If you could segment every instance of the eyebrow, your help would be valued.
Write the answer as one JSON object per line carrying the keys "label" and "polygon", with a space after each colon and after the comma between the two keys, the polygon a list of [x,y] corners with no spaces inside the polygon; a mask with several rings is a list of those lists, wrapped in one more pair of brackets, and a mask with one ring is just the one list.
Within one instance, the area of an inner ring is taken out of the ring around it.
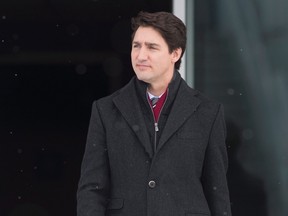
{"label": "eyebrow", "polygon": [[145,45],[148,46],[154,46],[159,47],[160,45],[156,43],[153,43],[145,42]]}
{"label": "eyebrow", "polygon": [[[160,45],[156,43],[145,42],[143,43],[147,46],[151,46],[160,47]],[[141,44],[141,42],[135,41],[133,41],[133,44],[137,44],[137,45]]]}

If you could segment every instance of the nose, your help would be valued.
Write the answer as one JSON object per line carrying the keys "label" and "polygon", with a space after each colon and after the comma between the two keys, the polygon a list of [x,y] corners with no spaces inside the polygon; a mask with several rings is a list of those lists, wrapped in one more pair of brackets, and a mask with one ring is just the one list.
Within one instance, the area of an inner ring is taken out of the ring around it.
{"label": "nose", "polygon": [[138,60],[142,60],[142,61],[147,59],[147,52],[145,48],[143,47],[142,46],[139,50],[138,56]]}

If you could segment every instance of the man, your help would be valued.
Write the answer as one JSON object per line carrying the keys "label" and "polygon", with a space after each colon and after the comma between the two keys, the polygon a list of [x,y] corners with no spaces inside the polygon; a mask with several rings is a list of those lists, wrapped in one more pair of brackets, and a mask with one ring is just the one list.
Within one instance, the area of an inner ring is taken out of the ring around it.
{"label": "man", "polygon": [[192,216],[209,215],[216,216],[231,215],[229,196],[226,179],[227,163],[227,157],[225,143],[226,132],[222,105],[208,99],[197,91],[188,87],[178,72],[186,44],[186,28],[182,21],[170,13],[164,12],[151,13],[141,12],[132,21],[132,43],[131,60],[136,76],[124,87],[110,96],[101,99],[93,103],[92,111],[77,197],[78,203],[77,208],[78,216],[108,216],[112,215],[131,216]]}

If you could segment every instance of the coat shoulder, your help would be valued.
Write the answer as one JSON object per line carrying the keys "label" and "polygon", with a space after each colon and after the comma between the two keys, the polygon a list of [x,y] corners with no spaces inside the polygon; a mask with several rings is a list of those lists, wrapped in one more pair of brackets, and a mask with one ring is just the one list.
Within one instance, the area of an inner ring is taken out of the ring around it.
{"label": "coat shoulder", "polygon": [[220,104],[221,103],[216,100],[211,98],[204,93],[200,91],[189,86],[188,85],[183,79],[182,85],[184,90],[188,92],[189,95],[190,93],[190,95],[195,97],[201,101],[201,103],[205,104],[209,104],[213,106],[213,105],[215,106],[219,106]]}
{"label": "coat shoulder", "polygon": [[114,101],[113,103],[114,98],[118,97],[119,95],[124,94],[125,97],[126,93],[128,98],[128,92],[134,92],[134,78],[135,80],[134,76],[126,85],[121,88],[117,90],[113,93],[104,97],[101,98],[94,101],[93,104],[99,108],[97,109],[104,110],[111,110],[114,106]]}
{"label": "coat shoulder", "polygon": [[200,91],[193,88],[192,88],[185,83],[184,87],[188,93],[189,94],[193,97],[200,101],[199,105],[197,108],[197,110],[201,113],[205,115],[215,116],[218,112],[218,111],[223,105],[219,102],[216,100],[211,98],[205,94]]}

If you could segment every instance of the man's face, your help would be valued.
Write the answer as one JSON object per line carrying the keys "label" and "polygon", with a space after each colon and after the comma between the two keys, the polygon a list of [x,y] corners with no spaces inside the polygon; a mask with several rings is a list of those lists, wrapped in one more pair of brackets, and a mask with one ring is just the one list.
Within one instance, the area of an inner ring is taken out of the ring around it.
{"label": "man's face", "polygon": [[169,53],[168,45],[160,33],[151,27],[142,27],[140,26],[137,30],[133,39],[132,44],[131,57],[132,65],[138,79],[150,84],[161,85],[164,81],[164,84],[168,82],[169,83],[173,75],[174,67],[175,62],[180,58],[177,55],[175,58],[175,52]]}

